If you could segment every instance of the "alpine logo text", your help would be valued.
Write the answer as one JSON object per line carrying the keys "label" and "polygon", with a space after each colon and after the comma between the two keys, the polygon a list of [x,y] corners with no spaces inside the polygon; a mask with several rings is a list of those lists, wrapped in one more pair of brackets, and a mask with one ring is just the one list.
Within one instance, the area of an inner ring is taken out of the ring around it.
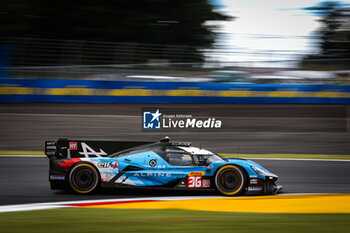
{"label": "alpine logo text", "polygon": [[151,176],[156,177],[171,177],[171,173],[135,173],[134,176],[137,177],[147,177]]}

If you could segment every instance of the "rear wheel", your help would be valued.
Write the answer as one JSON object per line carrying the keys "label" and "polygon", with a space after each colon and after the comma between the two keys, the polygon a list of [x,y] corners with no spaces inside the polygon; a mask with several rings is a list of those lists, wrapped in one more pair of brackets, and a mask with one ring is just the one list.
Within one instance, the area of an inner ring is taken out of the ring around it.
{"label": "rear wheel", "polygon": [[238,167],[233,165],[227,165],[222,167],[221,167],[218,171],[215,177],[215,185],[217,190],[221,193],[225,195],[232,196],[239,195],[243,193],[245,189],[246,179],[245,175],[241,168]]}
{"label": "rear wheel", "polygon": [[90,164],[84,163],[80,163],[73,167],[69,174],[69,183],[71,188],[76,192],[81,194],[85,194],[93,192],[98,187],[99,181],[99,176],[98,172],[95,167]]}

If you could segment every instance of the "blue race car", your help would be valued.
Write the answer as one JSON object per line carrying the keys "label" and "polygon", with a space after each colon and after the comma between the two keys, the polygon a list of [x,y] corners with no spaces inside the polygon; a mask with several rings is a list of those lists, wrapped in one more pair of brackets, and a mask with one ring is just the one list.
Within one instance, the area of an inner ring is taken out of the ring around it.
{"label": "blue race car", "polygon": [[51,185],[51,189],[63,189],[68,187],[81,194],[87,194],[104,187],[152,187],[176,189],[199,189],[210,190],[215,189],[222,194],[230,196],[241,195],[247,192],[255,192],[265,194],[276,194],[283,188],[275,183],[278,177],[261,166],[249,160],[234,158],[223,158],[216,154],[202,148],[192,147],[190,142],[171,141],[167,136],[158,142],[128,142],[94,141],[83,141],[63,139],[45,142],[45,152],[50,160],[49,180]]}

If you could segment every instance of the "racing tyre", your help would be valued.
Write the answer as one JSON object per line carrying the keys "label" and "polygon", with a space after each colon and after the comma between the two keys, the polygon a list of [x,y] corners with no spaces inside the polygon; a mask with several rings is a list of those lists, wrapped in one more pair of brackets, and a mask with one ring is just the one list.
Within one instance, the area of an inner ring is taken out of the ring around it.
{"label": "racing tyre", "polygon": [[232,165],[227,165],[222,167],[221,167],[216,174],[215,179],[215,185],[217,190],[224,195],[233,196],[242,195],[245,190],[246,182],[246,178],[245,174],[242,170],[242,169],[236,166]]}
{"label": "racing tyre", "polygon": [[99,176],[98,172],[94,166],[90,164],[84,163],[80,163],[73,167],[69,174],[69,184],[72,189],[76,192],[82,194],[87,194],[92,192],[96,190],[99,184]]}

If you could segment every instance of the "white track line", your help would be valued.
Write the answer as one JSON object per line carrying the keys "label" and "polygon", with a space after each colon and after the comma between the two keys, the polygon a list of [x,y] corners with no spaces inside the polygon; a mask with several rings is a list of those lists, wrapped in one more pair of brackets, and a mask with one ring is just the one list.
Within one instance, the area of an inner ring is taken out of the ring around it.
{"label": "white track line", "polygon": [[26,204],[24,205],[14,205],[0,206],[0,213],[13,212],[27,211],[40,210],[53,209],[62,208],[66,206],[54,205],[50,205],[32,204]]}
{"label": "white track line", "polygon": [[107,199],[97,199],[93,200],[73,201],[52,202],[40,203],[19,204],[15,205],[8,205],[0,206],[0,213],[11,212],[28,211],[37,210],[52,209],[70,207],[66,205],[75,204],[100,203],[102,204],[108,202],[113,202],[136,201],[166,201],[183,200],[196,199],[219,198],[226,198],[222,196],[175,196],[171,197],[158,197],[136,198],[129,198]]}

